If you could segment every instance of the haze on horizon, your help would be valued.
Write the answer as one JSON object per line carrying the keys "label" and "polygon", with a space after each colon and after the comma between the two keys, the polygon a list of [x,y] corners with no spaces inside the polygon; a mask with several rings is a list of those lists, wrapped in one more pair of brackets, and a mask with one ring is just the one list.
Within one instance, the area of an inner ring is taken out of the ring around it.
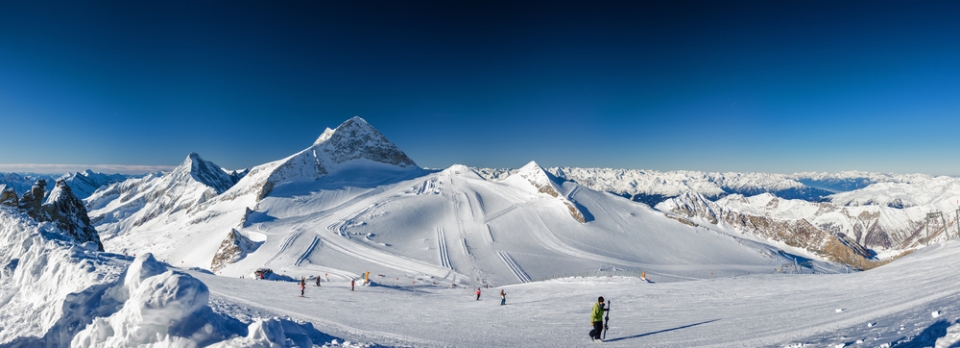
{"label": "haze on horizon", "polygon": [[547,166],[774,173],[860,171],[959,175],[960,75],[960,3],[948,1],[914,3],[853,1],[838,3],[818,1],[711,3],[668,1],[585,3],[315,2],[215,2],[81,3],[6,2],[0,5],[0,114],[5,131],[0,140],[0,171],[62,172],[89,169],[107,172],[153,171],[178,165],[191,151],[228,169],[247,168],[285,157],[309,146],[322,132],[356,115],[365,119],[421,166],[441,169],[456,163],[479,167],[518,168],[532,160]]}

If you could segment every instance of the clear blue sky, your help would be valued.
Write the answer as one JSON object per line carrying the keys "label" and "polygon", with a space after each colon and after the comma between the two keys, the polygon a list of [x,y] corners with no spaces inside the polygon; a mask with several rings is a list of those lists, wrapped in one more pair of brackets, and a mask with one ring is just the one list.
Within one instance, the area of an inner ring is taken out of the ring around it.
{"label": "clear blue sky", "polygon": [[446,167],[455,163],[485,167],[519,167],[534,159],[543,166],[607,167],[665,170],[795,172],[856,170],[943,175],[960,175],[960,3],[956,1],[823,1],[693,2],[666,1],[548,2],[294,1],[4,1],[0,3],[0,165],[37,164],[175,166],[192,151],[228,169],[246,168],[282,158],[308,147],[327,126],[332,128],[356,114],[364,118],[423,167]]}

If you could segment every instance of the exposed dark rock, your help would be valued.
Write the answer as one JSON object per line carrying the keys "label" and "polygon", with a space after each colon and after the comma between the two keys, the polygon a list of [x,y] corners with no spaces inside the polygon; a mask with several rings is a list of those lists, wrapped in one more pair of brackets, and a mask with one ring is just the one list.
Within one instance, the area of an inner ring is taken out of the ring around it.
{"label": "exposed dark rock", "polygon": [[216,272],[230,264],[242,259],[248,252],[256,248],[257,244],[244,236],[234,229],[231,229],[226,238],[221,244],[218,250],[215,254],[211,263],[211,271]]}
{"label": "exposed dark rock", "polygon": [[30,191],[25,192],[23,196],[20,199],[18,204],[19,208],[32,218],[39,221],[47,221],[43,215],[43,211],[41,209],[42,201],[45,193],[46,181],[41,179],[35,183]]}
{"label": "exposed dark rock", "polygon": [[96,243],[98,250],[103,251],[103,246],[96,230],[92,225],[83,202],[72,193],[72,190],[63,179],[57,181],[56,185],[48,199],[48,203],[43,205],[44,219],[39,221],[52,221],[62,230],[66,232],[68,236],[80,243],[91,242]]}
{"label": "exposed dark rock", "polygon": [[0,205],[15,207],[18,206],[18,202],[19,198],[14,188],[12,187],[5,187],[0,195]]}

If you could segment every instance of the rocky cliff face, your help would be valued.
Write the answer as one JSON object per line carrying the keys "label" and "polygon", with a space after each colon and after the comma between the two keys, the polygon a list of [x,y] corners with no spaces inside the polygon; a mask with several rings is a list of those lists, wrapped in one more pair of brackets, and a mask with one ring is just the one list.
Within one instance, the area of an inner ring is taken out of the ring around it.
{"label": "rocky cliff face", "polygon": [[0,204],[7,206],[14,206],[31,218],[39,222],[51,222],[69,238],[79,243],[91,242],[96,244],[98,250],[103,252],[103,247],[98,233],[91,223],[83,202],[73,194],[69,185],[62,179],[57,180],[55,188],[51,191],[46,204],[42,204],[45,193],[46,181],[41,179],[37,181],[31,190],[26,192],[18,201],[15,191],[11,188],[6,188],[0,196]]}
{"label": "rocky cliff face", "polygon": [[[878,266],[883,263],[869,260],[875,255],[870,249],[859,242],[866,239],[889,247],[891,237],[877,224],[880,214],[862,213],[854,216],[847,208],[837,207],[829,203],[817,203],[786,201],[769,195],[764,197],[745,197],[736,195],[714,202],[697,193],[688,192],[657,205],[657,209],[677,215],[691,224],[696,224],[687,219],[704,221],[716,225],[725,225],[747,234],[751,234],[767,240],[781,242],[790,246],[810,251],[833,261],[843,263],[859,269],[866,269]],[[851,220],[843,224],[851,227],[855,235],[848,235],[839,223],[816,223],[800,216],[823,216],[829,214],[843,214]],[[795,218],[775,217],[785,211],[795,213]],[[810,210],[813,214],[805,214]]]}
{"label": "rocky cliff face", "polygon": [[45,217],[41,208],[42,203],[45,193],[46,181],[42,179],[35,182],[31,190],[27,191],[20,199],[18,204],[19,208],[32,218],[39,221],[46,221]]}
{"label": "rocky cliff face", "polygon": [[257,247],[256,243],[245,237],[236,230],[232,228],[218,250],[215,254],[211,263],[211,271],[216,272],[224,267],[241,259],[248,253],[252,251]]}
{"label": "rocky cliff face", "polygon": [[51,192],[47,203],[42,206],[43,211],[48,219],[53,222],[71,238],[81,243],[90,242],[96,243],[98,250],[103,251],[103,247],[99,235],[90,222],[86,209],[82,201],[74,195],[69,185],[62,179],[57,181],[55,188]]}
{"label": "rocky cliff face", "polygon": [[0,196],[0,205],[14,207],[18,205],[19,198],[14,188],[12,187],[4,187]]}

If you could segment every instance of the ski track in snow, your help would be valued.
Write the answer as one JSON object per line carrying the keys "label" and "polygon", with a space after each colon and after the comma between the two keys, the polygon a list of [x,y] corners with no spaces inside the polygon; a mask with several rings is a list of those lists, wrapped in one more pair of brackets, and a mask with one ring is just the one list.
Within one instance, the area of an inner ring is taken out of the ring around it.
{"label": "ski track in snow", "polygon": [[297,239],[303,234],[303,230],[298,230],[284,239],[279,249],[264,265],[266,266],[272,263],[276,259],[282,255],[293,243]]}
{"label": "ski track in snow", "polygon": [[488,223],[514,210],[518,208],[518,206],[522,204],[523,203],[519,204],[515,204],[507,207],[499,211],[493,213],[486,216],[483,222]]}
{"label": "ski track in snow", "polygon": [[452,266],[450,262],[442,226],[437,227],[438,243],[438,247],[441,265],[446,268],[452,269]]}
{"label": "ski track in snow", "polygon": [[580,191],[581,187],[578,185],[576,185],[566,196],[567,200],[572,202],[576,202],[573,197]]}
{"label": "ski track in snow", "polygon": [[[347,226],[369,211],[382,206],[393,200],[400,198],[400,196],[390,196],[378,200],[340,218],[336,218],[327,225],[326,229],[345,238],[328,238],[327,236],[319,235],[321,241],[332,250],[365,261],[377,264],[381,264],[406,273],[419,274],[441,279],[446,279],[452,276],[463,278],[463,275],[458,274],[450,268],[440,267],[386,252],[358,243],[350,241],[349,234],[346,230]],[[363,204],[363,200],[351,199],[352,205]],[[330,215],[323,215],[320,219],[319,223]],[[342,209],[349,207],[341,205]]]}
{"label": "ski track in snow", "polygon": [[457,225],[464,253],[469,259],[473,268],[474,279],[478,285],[486,283],[486,277],[484,272],[475,256],[471,253],[468,245],[466,241],[467,237],[466,231],[463,222],[463,217],[461,214],[460,205],[461,203],[459,199],[461,196],[468,197],[463,193],[457,191],[452,177],[449,179],[452,192],[454,215],[457,221]]}
{"label": "ski track in snow", "polygon": [[[532,228],[533,234],[541,243],[545,248],[570,256],[577,259],[585,259],[610,264],[642,268],[650,268],[650,265],[642,263],[635,262],[602,256],[571,247],[552,234],[550,230],[538,212],[534,214],[546,232],[540,232],[540,229]],[[653,271],[647,271],[647,273],[680,279],[693,280],[700,279],[678,275]]]}
{"label": "ski track in snow", "polygon": [[479,216],[478,221],[481,222],[486,219],[485,218],[486,214],[486,210],[481,196],[480,196],[479,192],[474,192],[475,198],[477,202],[477,205],[479,209]]}
{"label": "ski track in snow", "polygon": [[299,266],[303,261],[307,260],[312,253],[320,244],[320,240],[319,236],[314,236],[311,243],[295,262],[295,265]]}
{"label": "ski track in snow", "polygon": [[504,251],[497,251],[498,254],[503,261],[517,278],[521,283],[527,283],[531,281],[531,279],[508,253]]}
{"label": "ski track in snow", "polygon": [[428,193],[440,194],[442,192],[439,188],[438,183],[438,177],[432,177],[429,179],[424,181],[420,184],[414,187],[412,194],[417,195],[422,195]]}

